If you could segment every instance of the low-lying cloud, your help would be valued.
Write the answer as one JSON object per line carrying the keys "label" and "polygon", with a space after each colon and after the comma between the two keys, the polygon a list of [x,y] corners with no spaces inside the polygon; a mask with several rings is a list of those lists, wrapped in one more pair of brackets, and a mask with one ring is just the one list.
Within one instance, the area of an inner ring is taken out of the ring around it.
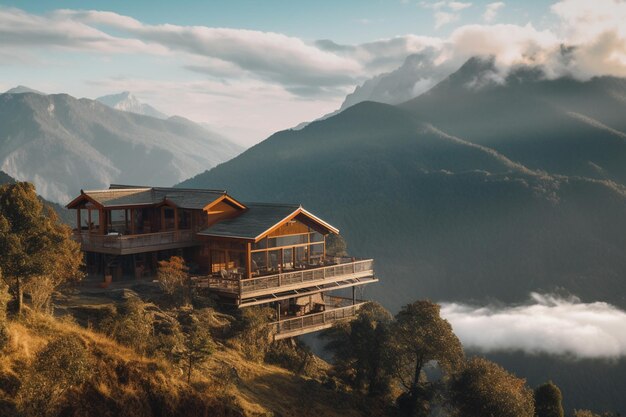
{"label": "low-lying cloud", "polygon": [[575,297],[567,298],[556,296],[531,293],[531,301],[524,305],[503,307],[491,306],[480,307],[457,303],[442,303],[441,315],[451,323],[455,332],[467,349],[476,350],[484,353],[503,351],[520,351],[530,354],[542,354],[559,355],[584,359],[616,359],[626,356],[626,312],[604,302],[583,303]]}

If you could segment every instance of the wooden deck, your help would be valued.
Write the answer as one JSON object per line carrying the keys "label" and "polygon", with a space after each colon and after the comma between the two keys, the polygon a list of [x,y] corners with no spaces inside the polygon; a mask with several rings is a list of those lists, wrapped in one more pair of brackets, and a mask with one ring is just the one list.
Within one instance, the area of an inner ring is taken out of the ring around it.
{"label": "wooden deck", "polygon": [[73,237],[76,241],[80,242],[83,251],[120,255],[132,254],[160,250],[174,249],[198,245],[200,244],[195,240],[195,232],[191,230],[178,230],[165,232],[130,235],[101,235],[92,233],[75,231]]}
{"label": "wooden deck", "polygon": [[353,319],[357,315],[358,311],[367,302],[360,302],[355,304],[342,307],[334,308],[321,312],[287,319],[271,323],[272,330],[274,335],[274,340],[278,340],[297,336],[326,329],[331,327],[336,323],[341,321]]}
{"label": "wooden deck", "polygon": [[370,277],[374,277],[373,262],[372,258],[364,260],[357,260],[343,261],[338,264],[323,266],[314,266],[309,268],[276,274],[250,278],[246,279],[224,278],[216,276],[195,277],[196,285],[201,288],[208,288],[216,292],[237,297],[241,299],[260,297],[281,292],[296,291],[300,289],[317,286],[323,286],[333,282]]}

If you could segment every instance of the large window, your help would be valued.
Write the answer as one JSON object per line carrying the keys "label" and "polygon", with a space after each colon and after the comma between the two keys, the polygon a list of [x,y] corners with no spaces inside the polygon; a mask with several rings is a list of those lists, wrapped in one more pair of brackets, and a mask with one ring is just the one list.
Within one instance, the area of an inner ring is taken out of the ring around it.
{"label": "large window", "polygon": [[278,272],[317,266],[323,264],[324,259],[325,236],[322,234],[309,229],[308,232],[288,235],[269,237],[262,240],[252,245],[252,271],[253,275]]}

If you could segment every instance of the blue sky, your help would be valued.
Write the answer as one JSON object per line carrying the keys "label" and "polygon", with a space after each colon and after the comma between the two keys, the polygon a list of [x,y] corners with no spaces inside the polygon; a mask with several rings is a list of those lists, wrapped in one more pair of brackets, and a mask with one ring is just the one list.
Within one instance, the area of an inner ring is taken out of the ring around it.
{"label": "blue sky", "polygon": [[[491,1],[477,0],[359,0],[303,2],[270,0],[206,1],[0,1],[0,92],[19,84],[50,93],[63,93],[90,98],[127,90],[169,115],[181,115],[206,124],[248,146],[278,131],[336,110],[355,87],[374,76],[397,69],[410,54],[423,54],[431,71],[421,75],[421,85],[429,85],[454,71],[470,56],[493,55],[502,71],[514,65],[543,65],[550,76],[568,75],[583,78],[605,74],[626,76],[626,0]],[[561,44],[577,47],[564,60]]]}

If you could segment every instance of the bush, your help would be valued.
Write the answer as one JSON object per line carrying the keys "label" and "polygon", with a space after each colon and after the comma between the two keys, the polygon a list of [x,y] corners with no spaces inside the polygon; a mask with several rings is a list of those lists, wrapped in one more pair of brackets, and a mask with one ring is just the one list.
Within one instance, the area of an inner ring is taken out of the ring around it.
{"label": "bush", "polygon": [[117,310],[114,314],[102,320],[100,324],[100,329],[108,335],[120,343],[133,348],[139,353],[145,353],[152,342],[153,334],[153,326],[154,318],[152,313],[146,310],[145,305],[142,301],[135,297],[129,297]]}
{"label": "bush", "polygon": [[270,347],[272,340],[271,328],[268,325],[272,319],[274,312],[271,308],[252,307],[239,310],[239,315],[234,323],[232,329],[235,334],[234,341],[244,355],[252,360],[261,361],[264,359]]}
{"label": "bush", "polygon": [[79,387],[88,380],[92,369],[90,356],[83,342],[76,337],[64,336],[51,341],[43,350],[38,353],[30,370],[27,375],[19,393],[19,407],[25,416],[52,416],[56,415],[61,405],[65,403],[65,396],[69,390]]}
{"label": "bush", "polygon": [[265,359],[266,362],[278,365],[295,373],[301,375],[310,376],[314,376],[316,368],[313,354],[307,346],[297,341],[290,339],[281,340],[271,344],[268,349]]}

